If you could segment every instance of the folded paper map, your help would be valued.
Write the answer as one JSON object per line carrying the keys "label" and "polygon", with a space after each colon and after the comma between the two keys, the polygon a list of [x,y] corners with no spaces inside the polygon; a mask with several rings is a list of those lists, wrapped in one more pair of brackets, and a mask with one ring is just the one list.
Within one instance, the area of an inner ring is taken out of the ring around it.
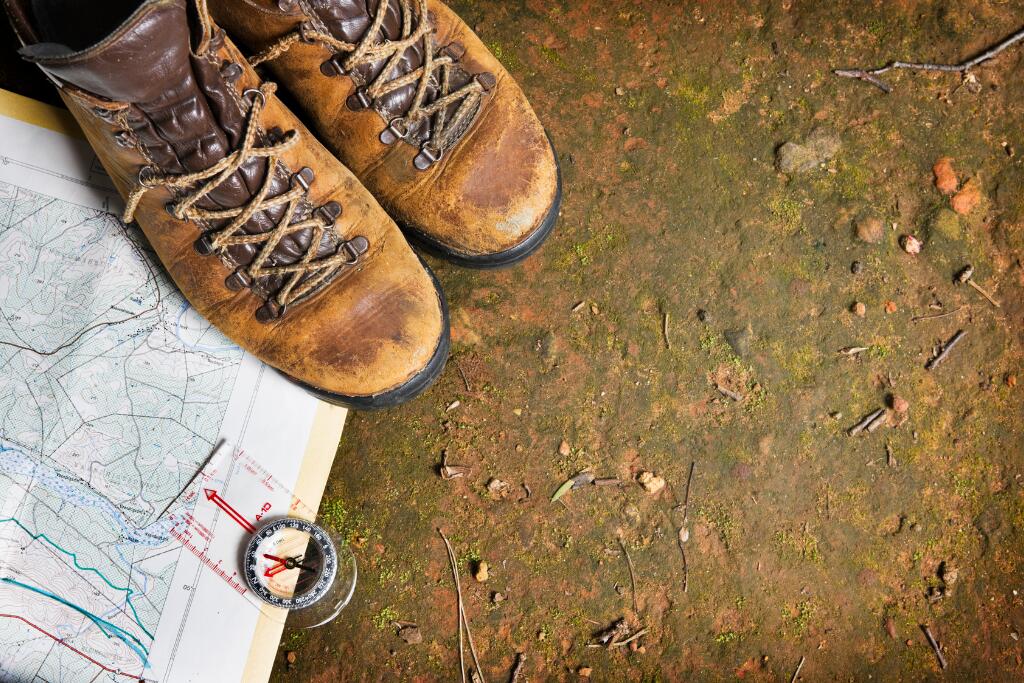
{"label": "folded paper map", "polygon": [[[240,539],[263,518],[290,514],[310,517],[317,508],[345,419],[345,411],[318,401],[237,347],[193,311],[150,253],[140,231],[119,221],[120,200],[66,112],[0,91],[0,251],[6,255],[0,276],[0,681],[262,681],[269,676],[285,615],[257,607],[247,594],[237,563]],[[217,480],[201,473],[215,449],[222,451]],[[184,536],[174,525],[187,519],[203,533]]]}

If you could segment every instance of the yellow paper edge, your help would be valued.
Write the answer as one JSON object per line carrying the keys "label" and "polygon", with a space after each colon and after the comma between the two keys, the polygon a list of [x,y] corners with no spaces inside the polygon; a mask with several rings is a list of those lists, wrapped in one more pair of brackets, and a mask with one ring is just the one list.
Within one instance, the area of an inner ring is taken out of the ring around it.
{"label": "yellow paper edge", "polygon": [[[314,418],[310,438],[306,447],[294,494],[313,510],[318,510],[347,416],[346,408],[319,402]],[[64,110],[0,88],[0,114],[72,137],[84,139],[84,135],[71,114]],[[241,682],[269,680],[284,627],[284,623],[261,614],[257,622]]]}
{"label": "yellow paper edge", "polygon": [[[313,511],[318,510],[342,433],[347,413],[345,408],[320,402],[318,406],[295,488],[294,494]],[[242,681],[265,681],[269,679],[277,653],[284,627],[283,616],[272,618],[261,612],[255,629]]]}
{"label": "yellow paper edge", "polygon": [[0,89],[0,114],[75,138],[84,139],[84,135],[71,114],[67,110],[28,98],[6,90]]}

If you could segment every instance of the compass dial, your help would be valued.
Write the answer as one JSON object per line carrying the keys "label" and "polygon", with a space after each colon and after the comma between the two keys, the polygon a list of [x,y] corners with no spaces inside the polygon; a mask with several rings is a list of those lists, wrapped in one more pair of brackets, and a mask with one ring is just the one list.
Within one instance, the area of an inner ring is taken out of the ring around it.
{"label": "compass dial", "polygon": [[269,604],[289,609],[299,609],[313,605],[328,593],[336,576],[338,560],[336,550],[328,533],[318,525],[299,519],[286,518],[269,523],[254,534],[246,548],[244,570],[247,583],[256,595]]}

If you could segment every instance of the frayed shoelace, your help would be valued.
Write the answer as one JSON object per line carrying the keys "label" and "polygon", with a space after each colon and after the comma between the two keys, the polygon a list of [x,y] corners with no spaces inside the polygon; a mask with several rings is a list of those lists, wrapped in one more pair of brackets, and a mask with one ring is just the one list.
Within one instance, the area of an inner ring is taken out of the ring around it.
{"label": "frayed shoelace", "polygon": [[[176,218],[195,222],[229,220],[222,228],[205,232],[197,243],[197,249],[206,254],[245,244],[263,244],[255,258],[242,271],[242,286],[247,286],[263,276],[285,276],[285,283],[267,302],[266,318],[273,319],[283,315],[287,306],[310,294],[341,268],[356,265],[360,255],[350,240],[342,242],[334,255],[316,257],[325,233],[332,228],[341,208],[333,202],[295,222],[291,222],[309,190],[309,178],[302,172],[293,175],[290,190],[268,198],[280,155],[299,141],[298,133],[292,129],[281,140],[265,146],[256,146],[260,115],[277,86],[269,82],[245,92],[251,101],[244,138],[239,148],[205,170],[184,174],[160,174],[151,167],[144,167],[139,174],[138,184],[129,195],[123,217],[126,224],[131,222],[142,198],[150,189],[186,190],[180,199],[168,205],[168,211]],[[230,177],[252,158],[268,159],[265,181],[257,193],[244,205],[220,210],[198,208],[197,203]],[[308,229],[312,231],[307,251],[300,260],[292,264],[266,265],[272,254],[283,237]],[[242,228],[254,214],[282,205],[287,207],[276,226],[265,233],[247,234]]]}

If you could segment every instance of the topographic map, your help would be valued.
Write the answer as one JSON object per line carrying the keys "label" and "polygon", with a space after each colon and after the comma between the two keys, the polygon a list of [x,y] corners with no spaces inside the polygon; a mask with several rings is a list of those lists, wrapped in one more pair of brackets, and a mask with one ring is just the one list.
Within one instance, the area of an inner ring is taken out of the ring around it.
{"label": "topographic map", "polygon": [[[180,495],[221,438],[237,444],[267,442],[297,464],[280,476],[294,484],[318,403],[254,361],[196,314],[154,260],[137,228],[124,226],[111,212],[118,200],[82,142],[0,115],[0,252],[5,255],[0,271],[0,663],[1,681],[241,680],[259,613],[211,573],[170,534],[174,514],[200,515],[198,497]],[[260,432],[259,405],[284,400],[290,407],[278,425],[292,442],[279,444]],[[226,628],[229,619],[240,631],[235,651],[202,645],[205,630]],[[214,534],[224,521],[213,509],[205,522]]]}
{"label": "topographic map", "polygon": [[[205,324],[191,327],[186,302],[144,256],[137,236],[108,214],[0,182],[0,252],[20,256],[0,274],[3,316],[0,336],[0,500],[4,501],[0,525],[0,556],[16,575],[0,577],[0,604],[13,600],[34,608],[17,616],[34,624],[53,623],[52,615],[68,606],[84,618],[77,624],[62,624],[53,635],[103,657],[100,661],[125,671],[139,671],[146,660],[177,557],[177,544],[169,540],[165,522],[155,519],[189,479],[217,440],[242,353]],[[43,678],[56,678],[57,657],[38,671]],[[22,650],[23,656],[36,660],[42,653]],[[35,671],[39,661],[18,665]]]}

